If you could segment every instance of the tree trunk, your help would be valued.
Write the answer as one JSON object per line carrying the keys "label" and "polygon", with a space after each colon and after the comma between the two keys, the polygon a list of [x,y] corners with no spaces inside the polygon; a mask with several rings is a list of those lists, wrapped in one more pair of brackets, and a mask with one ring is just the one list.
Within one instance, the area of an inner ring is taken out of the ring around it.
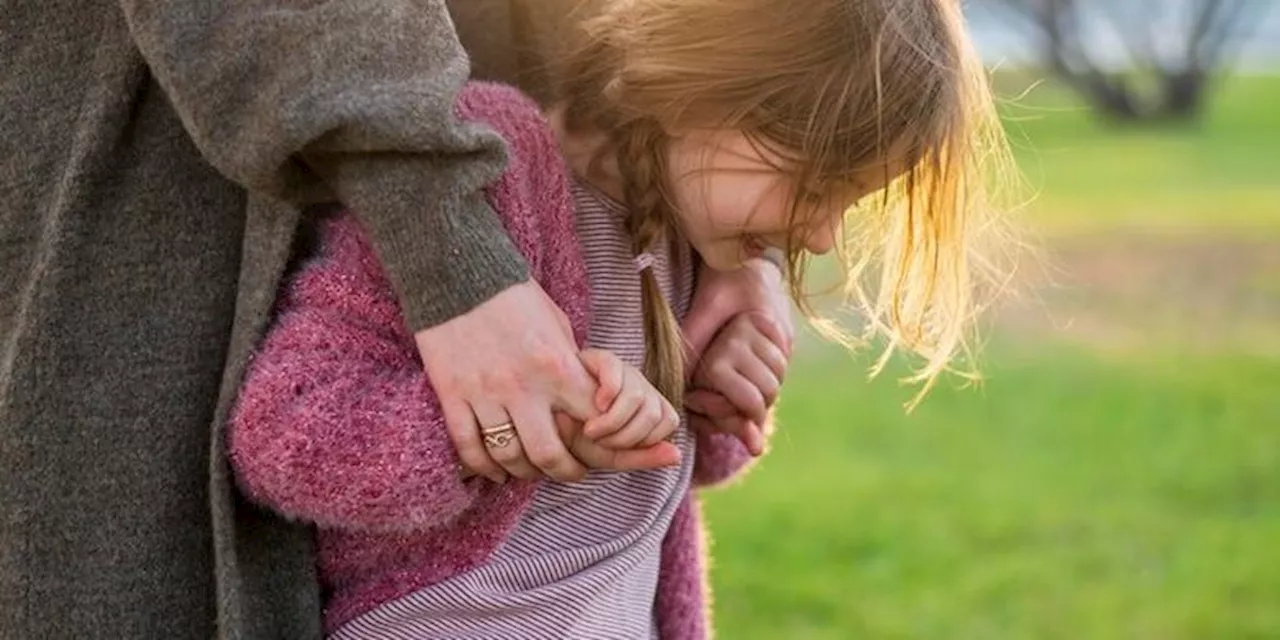
{"label": "tree trunk", "polygon": [[1207,86],[1207,77],[1203,71],[1189,70],[1178,73],[1168,74],[1162,79],[1163,99],[1159,113],[1161,118],[1179,121],[1194,121],[1199,119],[1203,111]]}
{"label": "tree trunk", "polygon": [[[1138,121],[1194,122],[1202,116],[1214,75],[1223,71],[1229,53],[1244,37],[1251,20],[1270,5],[1266,0],[1196,0],[1187,6],[1194,11],[1191,27],[1178,35],[1184,39],[1182,52],[1173,60],[1161,55],[1152,44],[1154,23],[1130,12],[1105,12],[1103,19],[1109,19],[1125,43],[1130,64],[1128,76],[1098,60],[1083,33],[1085,4],[1082,0],[1001,0],[1001,5],[1022,16],[1025,24],[1036,30],[1044,62],[1048,70],[1068,84],[1104,119],[1118,123],[1130,123]],[[1115,0],[1112,9],[1132,0]],[[1143,81],[1154,81],[1154,90],[1142,90],[1151,83]]]}
{"label": "tree trunk", "polygon": [[1110,78],[1100,75],[1088,79],[1085,84],[1085,94],[1090,104],[1097,114],[1107,120],[1119,123],[1126,123],[1143,119],[1148,110],[1142,108],[1141,103],[1129,88],[1129,84],[1122,78]]}

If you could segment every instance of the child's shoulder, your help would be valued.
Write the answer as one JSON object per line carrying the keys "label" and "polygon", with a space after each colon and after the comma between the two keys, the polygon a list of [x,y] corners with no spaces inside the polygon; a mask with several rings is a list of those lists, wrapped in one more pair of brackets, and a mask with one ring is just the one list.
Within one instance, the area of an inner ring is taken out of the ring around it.
{"label": "child's shoulder", "polygon": [[555,139],[551,126],[540,107],[533,99],[514,87],[498,83],[482,81],[471,81],[465,85],[456,102],[457,114],[465,120],[487,124],[496,130],[512,146],[532,142],[544,144]]}

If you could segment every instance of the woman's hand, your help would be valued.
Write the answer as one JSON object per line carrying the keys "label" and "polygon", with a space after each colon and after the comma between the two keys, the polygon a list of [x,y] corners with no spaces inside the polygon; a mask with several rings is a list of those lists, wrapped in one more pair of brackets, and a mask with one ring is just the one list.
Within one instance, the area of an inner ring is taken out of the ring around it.
{"label": "woman's hand", "polygon": [[509,288],[469,312],[440,325],[416,333],[415,338],[429,378],[440,399],[450,435],[465,467],[500,483],[509,475],[530,479],[546,476],[563,481],[578,480],[586,474],[585,462],[574,455],[561,439],[553,413],[565,413],[582,422],[597,415],[592,398],[597,387],[581,361],[570,325],[560,309],[535,281],[529,281]]}

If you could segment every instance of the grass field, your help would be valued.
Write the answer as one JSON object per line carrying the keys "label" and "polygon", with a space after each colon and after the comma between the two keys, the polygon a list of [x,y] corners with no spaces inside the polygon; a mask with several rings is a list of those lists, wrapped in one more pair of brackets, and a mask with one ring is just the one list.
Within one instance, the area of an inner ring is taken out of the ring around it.
{"label": "grass field", "polygon": [[1280,171],[1275,160],[1280,156],[1280,76],[1226,79],[1214,96],[1205,120],[1196,127],[1178,130],[1160,126],[1120,130],[1099,123],[1064,90],[1049,83],[1038,84],[1024,76],[1013,75],[1000,84],[1001,92],[1011,97],[1003,109],[1011,141],[1032,191],[1038,195],[1026,214],[1032,223],[1051,233],[1090,232],[1125,228],[1212,231],[1280,232]]}
{"label": "grass field", "polygon": [[1197,131],[1112,131],[1091,121],[1050,86],[1035,91],[1019,105],[1020,157],[1042,192],[1025,213],[1044,240],[1067,286],[1040,292],[1039,303],[999,321],[983,366],[989,380],[978,390],[941,387],[910,417],[900,410],[911,391],[898,386],[891,372],[869,384],[864,363],[810,343],[798,356],[780,408],[781,431],[770,456],[742,484],[709,495],[704,508],[713,537],[717,628],[722,638],[1099,639],[1199,640],[1280,638],[1280,133],[1280,78],[1246,78],[1226,84],[1211,115]]}

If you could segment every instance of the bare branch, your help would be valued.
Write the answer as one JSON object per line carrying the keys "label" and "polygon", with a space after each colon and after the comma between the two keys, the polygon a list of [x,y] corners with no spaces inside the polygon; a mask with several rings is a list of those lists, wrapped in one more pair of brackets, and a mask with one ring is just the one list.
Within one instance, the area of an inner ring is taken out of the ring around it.
{"label": "bare branch", "polygon": [[1166,72],[1166,64],[1160,55],[1155,43],[1155,21],[1143,15],[1149,8],[1146,3],[1128,0],[1124,2],[1115,2],[1103,4],[1103,10],[1098,12],[1101,16],[1105,16],[1110,26],[1118,38],[1133,66],[1140,69],[1145,68],[1161,73]]}
{"label": "bare branch", "polygon": [[1270,9],[1270,3],[1245,0],[1223,1],[1227,7],[1220,12],[1217,22],[1203,38],[1192,59],[1196,68],[1206,71],[1222,67],[1227,56],[1246,42],[1253,33],[1249,26],[1261,22],[1252,18],[1259,17]]}
{"label": "bare branch", "polygon": [[1208,52],[1202,51],[1206,38],[1218,28],[1217,19],[1227,4],[1240,4],[1245,0],[1200,0],[1198,9],[1189,34],[1187,35],[1185,57],[1188,69],[1197,69],[1201,67],[1203,54]]}

